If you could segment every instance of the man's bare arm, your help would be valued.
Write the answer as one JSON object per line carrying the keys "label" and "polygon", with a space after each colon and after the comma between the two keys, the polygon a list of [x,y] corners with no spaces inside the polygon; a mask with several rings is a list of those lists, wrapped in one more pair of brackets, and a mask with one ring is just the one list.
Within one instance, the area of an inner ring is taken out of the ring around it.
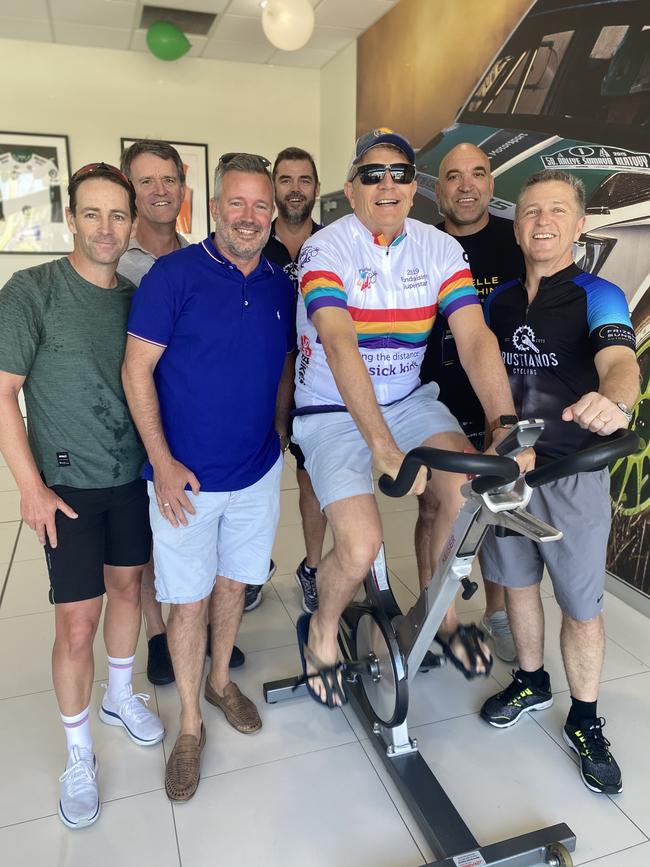
{"label": "man's bare arm", "polygon": [[19,393],[25,381],[25,377],[0,370],[0,449],[16,481],[21,497],[21,517],[36,533],[42,545],[49,541],[52,548],[56,548],[58,544],[55,521],[55,514],[59,509],[70,518],[77,518],[76,512],[44,484],[30,448],[18,398]]}
{"label": "man's bare arm", "polygon": [[564,410],[562,417],[565,421],[574,421],[583,428],[604,436],[611,434],[618,429],[627,427],[629,422],[626,416],[616,404],[621,403],[631,407],[639,396],[639,368],[634,351],[630,347],[620,346],[610,346],[602,349],[593,357],[599,378],[598,392],[591,392],[584,395],[576,402]]}
{"label": "man's bare arm", "polygon": [[179,523],[187,525],[186,510],[194,515],[195,511],[185,491],[185,486],[189,484],[194,494],[198,494],[200,486],[197,478],[186,466],[175,460],[169,449],[162,425],[159,402],[153,377],[154,370],[166,348],[129,335],[122,367],[122,380],[130,411],[141,437],[154,471],[154,485],[160,513],[176,527]]}
{"label": "man's bare arm", "polygon": [[[374,462],[378,469],[394,478],[399,470],[404,456],[392,437],[379,408],[369,374],[359,352],[356,332],[349,312],[340,308],[331,307],[318,309],[314,314],[313,321],[327,356],[327,360],[344,403],[371,450]],[[421,468],[411,493],[422,493],[426,482],[426,470]]]}
{"label": "man's bare arm", "polygon": [[[491,441],[491,450],[508,434],[508,430],[496,428],[490,432],[491,428],[501,415],[515,415],[515,409],[511,391],[496,337],[486,324],[479,304],[460,308],[450,315],[448,323],[457,346],[460,361],[483,408],[488,424],[488,437]],[[534,467],[534,454],[532,450],[526,450],[517,457],[522,472]]]}
{"label": "man's bare arm", "polygon": [[295,388],[294,383],[296,350],[291,350],[286,356],[283,370],[277,392],[275,415],[275,428],[280,438],[283,452],[288,444],[289,417],[293,402]]}

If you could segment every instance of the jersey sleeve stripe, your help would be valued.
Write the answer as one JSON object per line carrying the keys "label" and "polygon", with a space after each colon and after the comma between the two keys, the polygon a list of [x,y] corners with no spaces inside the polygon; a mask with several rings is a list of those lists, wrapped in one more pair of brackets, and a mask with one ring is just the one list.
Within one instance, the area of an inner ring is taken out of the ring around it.
{"label": "jersey sleeve stripe", "polygon": [[317,310],[327,307],[334,307],[346,310],[347,306],[345,299],[340,298],[328,292],[328,293],[321,295],[314,293],[305,299],[306,312],[310,319]]}
{"label": "jersey sleeve stripe", "polygon": [[475,293],[455,297],[443,306],[441,304],[440,311],[448,320],[452,313],[465,306],[472,306],[480,303],[477,294]]}
{"label": "jersey sleeve stripe", "polygon": [[471,271],[468,269],[464,269],[456,272],[452,275],[440,285],[439,296],[442,296],[446,291],[451,290],[461,285],[466,286],[473,286],[473,280]]}
{"label": "jersey sleeve stripe", "polygon": [[303,274],[299,285],[304,296],[313,289],[317,287],[328,287],[337,289],[345,295],[345,292],[342,280],[332,271],[308,271]]}

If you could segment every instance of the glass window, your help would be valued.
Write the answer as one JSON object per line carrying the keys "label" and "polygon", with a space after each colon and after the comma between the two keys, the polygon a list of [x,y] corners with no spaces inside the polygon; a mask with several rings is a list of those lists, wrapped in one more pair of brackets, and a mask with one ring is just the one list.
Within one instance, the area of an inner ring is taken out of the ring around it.
{"label": "glass window", "polygon": [[512,108],[513,113],[521,114],[536,115],[541,112],[556,74],[573,35],[573,31],[566,31],[558,33],[546,35],[542,38],[540,46],[534,51],[527,62],[525,78],[520,83]]}

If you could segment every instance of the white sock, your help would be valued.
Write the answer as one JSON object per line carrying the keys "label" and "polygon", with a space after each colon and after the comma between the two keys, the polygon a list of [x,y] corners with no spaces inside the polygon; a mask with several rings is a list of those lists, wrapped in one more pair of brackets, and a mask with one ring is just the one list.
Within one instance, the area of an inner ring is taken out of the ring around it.
{"label": "white sock", "polygon": [[73,716],[67,716],[60,714],[63,724],[66,737],[68,753],[74,745],[87,750],[92,754],[93,750],[89,719],[89,705],[78,714]]}
{"label": "white sock", "polygon": [[120,694],[125,687],[131,684],[132,673],[135,656],[127,658],[115,658],[108,656],[108,680],[107,697],[109,702],[117,705]]}

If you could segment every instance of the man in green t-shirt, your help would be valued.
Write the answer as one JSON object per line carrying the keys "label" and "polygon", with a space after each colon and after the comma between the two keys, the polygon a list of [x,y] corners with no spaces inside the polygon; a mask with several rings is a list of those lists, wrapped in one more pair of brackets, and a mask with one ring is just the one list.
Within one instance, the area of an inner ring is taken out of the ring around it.
{"label": "man in green t-shirt", "polygon": [[[70,179],[66,220],[75,242],[70,256],[15,273],[0,293],[0,448],[16,481],[21,497],[21,515],[44,545],[50,580],[50,600],[55,606],[55,640],[53,652],[53,682],[69,749],[66,769],[61,777],[59,816],[73,830],[93,823],[99,815],[97,768],[90,731],[89,708],[94,671],[93,642],[101,614],[103,593],[108,597],[103,629],[108,657],[109,683],[98,714],[104,723],[122,727],[135,743],[152,746],[165,736],[161,720],[146,707],[147,696],[132,694],[131,675],[140,625],[140,580],[151,546],[146,485],[139,477],[145,454],[130,417],[120,377],[133,284],[115,273],[118,261],[127,246],[136,219],[135,192],[128,178],[113,166],[97,162],[79,169]],[[23,388],[27,410],[27,433],[17,401]]]}

